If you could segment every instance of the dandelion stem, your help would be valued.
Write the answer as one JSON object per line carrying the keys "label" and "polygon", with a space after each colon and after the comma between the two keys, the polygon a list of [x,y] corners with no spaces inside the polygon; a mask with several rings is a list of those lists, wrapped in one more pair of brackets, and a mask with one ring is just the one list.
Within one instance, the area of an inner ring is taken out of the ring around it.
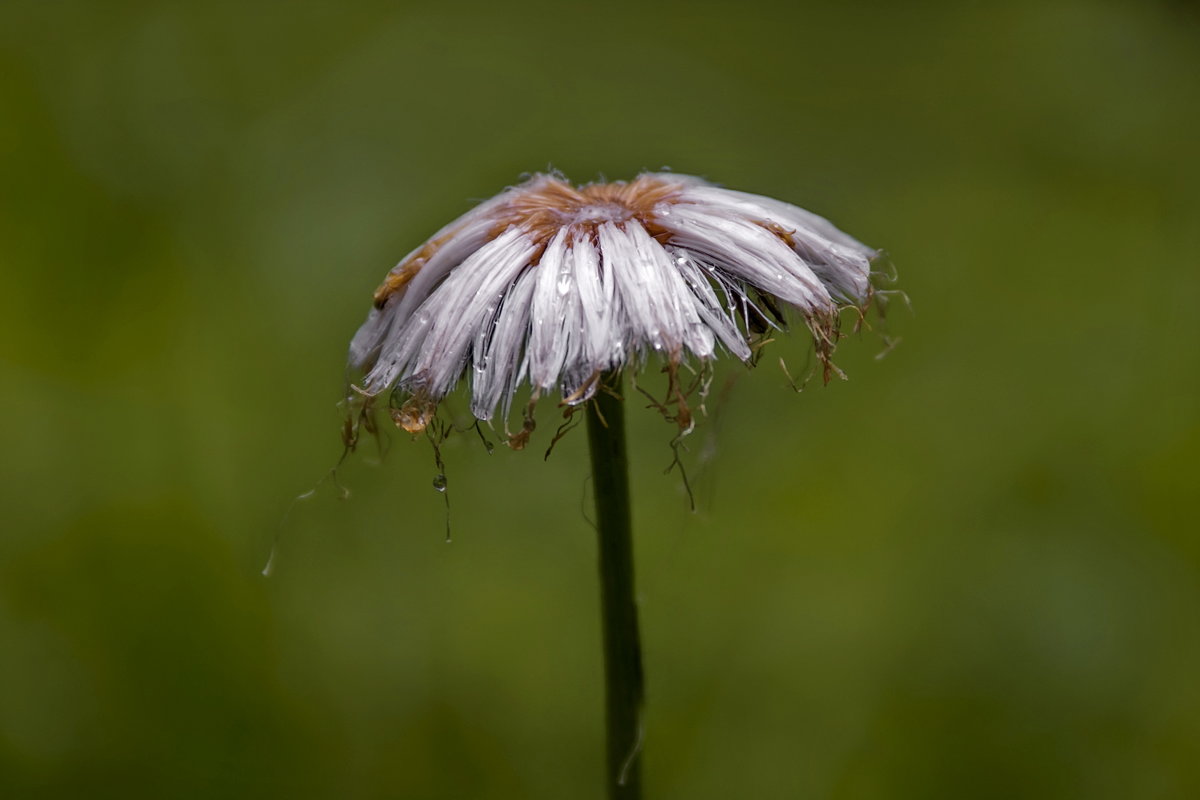
{"label": "dandelion stem", "polygon": [[[598,536],[606,694],[607,755],[606,786],[609,800],[638,800],[641,796],[641,714],[643,699],[643,676],[639,630],[635,600],[629,486],[622,401],[600,389],[587,409],[587,422],[596,510],[596,525]],[[605,376],[605,384],[619,392],[620,375]]]}

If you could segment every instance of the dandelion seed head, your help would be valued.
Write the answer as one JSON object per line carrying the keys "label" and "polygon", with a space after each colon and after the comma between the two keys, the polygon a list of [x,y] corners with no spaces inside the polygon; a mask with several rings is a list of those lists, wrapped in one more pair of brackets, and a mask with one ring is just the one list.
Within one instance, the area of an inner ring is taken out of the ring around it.
{"label": "dandelion seed head", "polygon": [[[528,383],[534,397],[557,392],[567,406],[585,402],[595,393],[602,372],[643,364],[652,353],[664,358],[672,371],[686,361],[710,362],[722,351],[750,363],[762,333],[785,324],[781,306],[797,311],[812,335],[817,355],[831,374],[829,359],[838,338],[838,311],[850,305],[864,312],[872,297],[871,264],[877,253],[815,214],[771,198],[725,189],[694,177],[647,172],[631,180],[573,186],[559,176],[538,174],[486,201],[443,228],[397,263],[376,291],[372,310],[350,345],[349,366],[364,373],[357,393],[368,399],[389,392],[400,398],[391,411],[396,424],[412,434],[428,426],[440,402],[465,378],[470,384],[471,413],[479,420],[490,420],[499,408],[506,419],[519,386]],[[525,429],[514,439],[524,443],[533,424],[527,411]]]}

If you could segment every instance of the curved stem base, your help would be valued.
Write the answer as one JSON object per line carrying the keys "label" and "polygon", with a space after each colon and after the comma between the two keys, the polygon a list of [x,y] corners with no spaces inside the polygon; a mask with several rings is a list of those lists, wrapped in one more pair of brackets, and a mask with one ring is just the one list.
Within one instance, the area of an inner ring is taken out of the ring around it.
{"label": "curved stem base", "polygon": [[[600,388],[587,410],[587,425],[596,510],[596,525],[599,543],[599,562],[606,691],[607,760],[606,783],[609,800],[637,800],[641,798],[641,716],[644,688],[639,629],[635,599],[629,485],[625,440],[623,401]],[[620,377],[606,376],[605,385],[620,391]]]}

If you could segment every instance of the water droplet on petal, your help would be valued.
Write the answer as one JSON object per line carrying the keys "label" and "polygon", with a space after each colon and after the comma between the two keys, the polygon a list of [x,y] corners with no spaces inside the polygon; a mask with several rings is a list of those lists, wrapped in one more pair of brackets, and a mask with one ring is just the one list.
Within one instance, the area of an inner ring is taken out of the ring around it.
{"label": "water droplet on petal", "polygon": [[570,291],[572,284],[572,270],[569,264],[563,263],[560,268],[556,287],[559,295],[565,295]]}
{"label": "water droplet on petal", "polygon": [[433,478],[432,485],[436,491],[444,493],[447,489],[448,482],[445,475],[439,473]]}

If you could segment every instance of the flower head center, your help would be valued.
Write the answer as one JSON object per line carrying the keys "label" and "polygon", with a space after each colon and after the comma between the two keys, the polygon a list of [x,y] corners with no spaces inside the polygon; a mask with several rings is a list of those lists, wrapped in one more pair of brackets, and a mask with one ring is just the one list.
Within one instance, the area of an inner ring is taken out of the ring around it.
{"label": "flower head center", "polygon": [[599,203],[580,206],[574,209],[564,209],[561,213],[563,223],[569,225],[594,225],[606,222],[624,222],[636,216],[634,210],[618,202]]}
{"label": "flower head center", "polygon": [[510,201],[497,214],[497,233],[513,225],[521,227],[536,241],[546,242],[565,226],[585,232],[608,222],[623,224],[631,221],[644,225],[651,224],[656,206],[671,199],[679,189],[679,184],[665,180],[659,176],[643,175],[630,182],[595,183],[577,187],[552,176],[543,176],[513,191]]}
{"label": "flower head center", "polygon": [[[488,213],[487,218],[492,221],[487,238],[493,239],[513,227],[518,227],[542,249],[561,229],[570,228],[574,238],[596,236],[597,229],[605,223],[642,225],[652,235],[658,235],[661,229],[655,223],[655,211],[661,204],[674,201],[683,184],[660,175],[644,174],[629,182],[593,183],[576,187],[556,176],[540,175],[506,193],[504,200]],[[456,227],[428,241],[423,247],[411,254],[392,271],[375,293],[375,304],[378,309],[404,287],[445,244],[460,232]]]}

